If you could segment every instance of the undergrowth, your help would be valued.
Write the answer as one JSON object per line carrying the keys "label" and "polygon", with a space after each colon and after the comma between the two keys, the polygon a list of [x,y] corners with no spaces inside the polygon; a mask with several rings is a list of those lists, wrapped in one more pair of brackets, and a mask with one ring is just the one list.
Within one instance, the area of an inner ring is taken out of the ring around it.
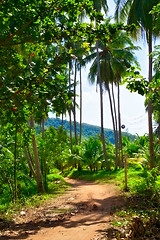
{"label": "undergrowth", "polygon": [[0,215],[4,214],[4,213],[8,215],[8,217],[12,215],[14,212],[18,211],[23,207],[28,208],[33,207],[37,207],[43,202],[50,198],[53,198],[60,194],[61,194],[69,187],[62,176],[54,172],[48,175],[47,176],[47,184],[48,182],[46,193],[42,194],[38,194],[37,192],[37,188],[36,183],[34,179],[32,179],[32,181],[25,182],[21,181],[18,182],[19,189],[16,202],[14,203],[11,201],[11,197],[10,192],[8,185],[3,185],[3,189],[1,189],[0,198]]}

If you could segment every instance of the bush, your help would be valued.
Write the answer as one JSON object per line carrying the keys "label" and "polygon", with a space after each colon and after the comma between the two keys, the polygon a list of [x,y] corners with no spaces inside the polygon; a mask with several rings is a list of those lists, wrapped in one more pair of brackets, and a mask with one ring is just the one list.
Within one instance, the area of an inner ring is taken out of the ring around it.
{"label": "bush", "polygon": [[146,198],[148,198],[154,200],[159,200],[160,194],[160,182],[158,181],[158,177],[159,173],[157,169],[155,168],[151,170],[145,170],[139,175],[143,178],[135,185],[135,192]]}

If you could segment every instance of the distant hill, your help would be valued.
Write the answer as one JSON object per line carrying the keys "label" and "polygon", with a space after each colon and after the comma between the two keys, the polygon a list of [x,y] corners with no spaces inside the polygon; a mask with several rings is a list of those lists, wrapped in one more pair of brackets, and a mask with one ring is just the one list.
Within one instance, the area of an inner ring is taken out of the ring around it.
{"label": "distant hill", "polygon": [[[82,138],[89,138],[89,136],[93,136],[94,137],[101,132],[101,128],[98,126],[88,124],[84,123],[82,123]],[[48,118],[45,123],[45,128],[47,128],[51,126],[55,126],[53,127],[58,128],[62,123],[61,119],[57,118]],[[109,138],[108,139],[108,141],[114,144],[114,135],[113,130],[104,128],[105,137]],[[69,125],[69,121],[64,120],[63,122],[63,126],[69,133],[70,128]],[[122,132],[122,135],[125,136],[130,137],[131,141],[134,139],[135,139],[136,136],[128,133],[126,132]],[[79,131],[80,127],[79,123],[77,123],[77,132],[79,135]],[[72,124],[72,131],[74,131],[73,121]]]}

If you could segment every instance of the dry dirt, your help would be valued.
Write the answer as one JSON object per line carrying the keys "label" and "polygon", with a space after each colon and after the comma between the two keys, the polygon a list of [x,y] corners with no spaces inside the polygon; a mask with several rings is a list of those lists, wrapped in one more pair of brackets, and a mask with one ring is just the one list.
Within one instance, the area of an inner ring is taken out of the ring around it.
{"label": "dry dirt", "polygon": [[67,193],[59,197],[55,200],[50,201],[45,203],[44,206],[34,209],[30,209],[22,211],[20,216],[15,219],[16,224],[11,224],[9,228],[1,230],[0,239],[6,240],[10,239],[15,240],[25,239],[26,240],[95,240],[104,239],[103,235],[115,208],[124,205],[124,200],[120,193],[113,184],[106,184],[102,185],[80,180],[66,179],[72,186]]}

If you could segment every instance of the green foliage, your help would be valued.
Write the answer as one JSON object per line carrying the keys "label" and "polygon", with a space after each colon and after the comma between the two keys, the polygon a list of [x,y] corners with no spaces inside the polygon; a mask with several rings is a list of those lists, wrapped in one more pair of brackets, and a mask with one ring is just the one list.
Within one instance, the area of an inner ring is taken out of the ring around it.
{"label": "green foliage", "polygon": [[[103,159],[101,142],[96,136],[101,132],[99,127],[82,124],[82,130],[85,141],[79,146],[74,146],[72,154],[70,150],[70,143],[66,129],[69,130],[69,124],[64,121],[64,128],[56,125],[59,120],[48,119],[44,132],[41,128],[35,137],[36,130],[29,125],[32,116],[37,124],[42,124],[43,120],[48,117],[48,113],[51,109],[59,116],[72,109],[73,101],[73,82],[69,75],[68,62],[73,63],[73,54],[81,60],[88,55],[96,41],[100,41],[100,56],[103,63],[107,60],[107,81],[119,80],[119,75],[124,76],[131,63],[135,62],[133,50],[137,49],[128,36],[128,32],[136,28],[133,26],[125,26],[121,23],[112,25],[107,19],[105,23],[103,15],[100,11],[102,7],[105,12],[107,11],[106,1],[93,2],[84,0],[80,1],[73,0],[63,1],[53,1],[23,0],[19,1],[0,1],[0,8],[0,27],[1,31],[0,38],[0,112],[1,116],[0,123],[0,208],[3,212],[17,201],[17,206],[27,201],[30,205],[33,201],[38,205],[40,200],[45,199],[47,196],[37,196],[37,162],[40,163],[41,173],[47,190],[51,192],[57,192],[65,186],[64,179],[57,173],[73,169],[70,175],[76,176],[80,174],[87,176],[89,171],[81,172],[75,171],[74,167],[80,166],[96,170],[103,168],[104,163]],[[153,98],[154,115],[157,122],[159,118],[159,52],[157,47],[155,66],[157,72],[155,79],[149,86],[151,90],[147,96],[147,101]],[[148,143],[145,138],[132,141],[124,141],[124,149],[130,157],[145,157],[148,161],[149,157],[146,147]],[[90,179],[95,180],[99,178],[106,182],[106,177],[120,181],[123,174],[123,168],[117,172],[98,171],[88,175]],[[105,134],[109,143],[106,143],[108,160],[111,167],[115,164],[115,149],[111,143],[114,143],[114,136],[112,130],[106,129]],[[137,88],[140,93],[146,93],[145,87],[149,87],[146,83],[134,81],[130,82],[132,88]],[[153,178],[148,174],[146,176],[148,189],[155,186]],[[79,19],[85,11],[91,23],[81,23]],[[156,139],[156,164],[158,164],[160,154],[159,143]],[[138,167],[129,173],[129,177],[137,176]],[[34,152],[37,146],[39,156],[36,160]],[[126,133],[122,134],[128,137],[135,137]],[[37,139],[33,145],[33,137]],[[103,78],[106,74],[103,68]],[[92,22],[97,21],[96,27]],[[79,133],[79,124],[76,125]],[[131,162],[132,167],[136,166]]]}
{"label": "green foliage", "polygon": [[160,194],[160,182],[159,173],[158,169],[155,168],[151,170],[150,171],[145,169],[143,171],[140,175],[142,177],[137,183],[134,187],[134,189],[135,193],[139,194],[148,199],[148,198],[153,200],[151,201],[158,200],[159,200]]}
{"label": "green foliage", "polygon": [[47,180],[51,182],[54,182],[58,180],[64,181],[63,177],[61,175],[55,174],[51,174],[47,175]]}
{"label": "green foliage", "polygon": [[91,171],[91,174],[93,169],[98,169],[98,165],[102,166],[100,165],[102,165],[101,159],[102,161],[103,157],[102,145],[101,141],[97,138],[90,137],[87,141],[86,139],[83,143],[84,145],[84,151],[83,156],[85,165],[89,166],[89,167]]}

